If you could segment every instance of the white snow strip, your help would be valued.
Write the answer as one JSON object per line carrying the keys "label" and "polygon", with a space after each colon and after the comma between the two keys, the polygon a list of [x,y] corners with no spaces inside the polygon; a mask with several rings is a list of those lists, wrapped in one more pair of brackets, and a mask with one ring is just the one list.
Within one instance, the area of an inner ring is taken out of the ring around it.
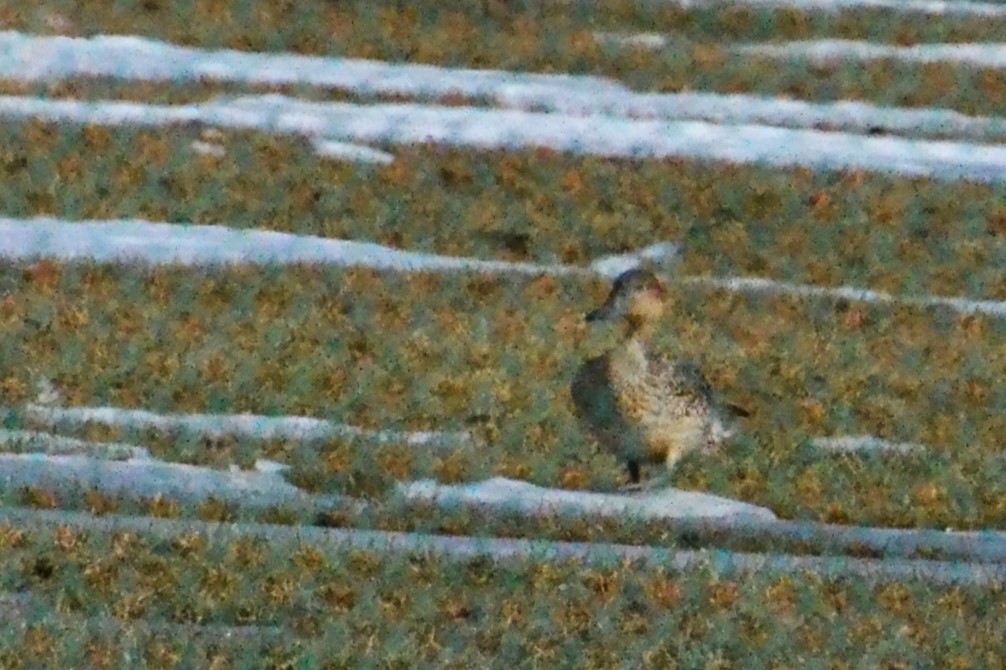
{"label": "white snow strip", "polygon": [[667,46],[671,40],[669,36],[659,33],[652,32],[630,33],[624,32],[596,31],[592,35],[596,41],[603,45],[622,47],[640,47],[654,50],[661,49]]}
{"label": "white snow strip", "polygon": [[[98,517],[84,513],[1,507],[0,521],[18,527],[60,527],[96,533],[135,532],[146,538],[171,539],[183,534],[200,533],[216,544],[247,538],[262,538],[273,546],[297,546],[307,543],[334,561],[348,550],[367,551],[383,556],[425,555],[448,561],[465,561],[482,556],[496,561],[577,562],[588,564],[611,564],[638,561],[637,569],[655,566],[677,572],[710,569],[716,574],[739,579],[751,575],[804,575],[809,572],[826,579],[860,579],[870,583],[884,583],[914,580],[937,584],[996,585],[1006,580],[1006,565],[980,562],[854,558],[846,556],[800,556],[733,552],[715,549],[692,551],[630,545],[475,537],[464,537],[252,523],[220,523],[111,515]],[[982,533],[990,542],[998,546],[1003,540],[995,533]],[[947,537],[952,541],[965,534],[948,532]]]}
{"label": "white snow strip", "polygon": [[794,41],[779,44],[751,44],[734,47],[738,52],[780,58],[794,58],[819,62],[844,61],[867,61],[885,59],[919,63],[951,63],[993,69],[1006,69],[1006,44],[992,43],[921,44],[909,46],[894,46],[861,41],[834,39]]}
{"label": "white snow strip", "polygon": [[760,292],[843,299],[862,302],[906,304],[927,307],[944,307],[963,314],[984,314],[994,316],[1006,316],[1006,302],[990,300],[976,300],[957,297],[935,296],[897,296],[884,292],[847,286],[825,287],[791,283],[762,278],[744,277],[727,278],[705,277],[688,277],[684,281],[722,289],[740,292]]}
{"label": "white snow strip", "polygon": [[668,0],[685,8],[720,7],[732,5],[744,5],[774,7],[786,7],[804,10],[811,10],[833,12],[848,10],[881,8],[904,13],[926,14],[935,16],[954,15],[975,16],[992,18],[1006,16],[1006,7],[1000,4],[959,0],[946,1],[942,0],[733,0],[729,3],[722,0]]}
{"label": "white snow strip", "polygon": [[57,122],[152,126],[199,121],[218,126],[349,140],[366,143],[381,142],[404,144],[431,143],[487,149],[521,149],[540,147],[579,154],[645,158],[679,157],[717,161],[834,169],[863,169],[948,179],[966,178],[982,181],[1006,181],[1006,147],[943,141],[930,141],[750,125],[723,126],[699,121],[665,121],[554,114],[522,111],[404,104],[365,105],[299,101],[284,96],[268,95],[216,101],[204,104],[168,106],[126,102],[53,101],[12,96],[0,97],[0,118],[37,118]]}
{"label": "white snow strip", "polygon": [[[493,261],[401,251],[375,244],[263,231],[240,231],[220,226],[155,223],[136,220],[71,222],[41,217],[30,219],[0,219],[0,257],[23,259],[46,257],[65,260],[84,259],[99,261],[139,261],[153,264],[176,263],[192,265],[238,262],[264,262],[283,263],[312,262],[342,265],[356,265],[403,272],[434,271],[471,271],[497,273],[576,275],[598,274],[612,278],[645,262],[653,263],[659,269],[673,266],[680,248],[673,242],[660,242],[633,253],[600,258],[588,267]],[[947,308],[963,314],[1006,315],[1006,302],[939,296],[902,296],[850,286],[823,287],[751,277],[685,277],[685,282],[738,292],[761,292],[841,299],[864,302],[903,304]],[[443,433],[353,433],[362,429],[325,423],[324,433],[369,436],[387,434],[386,442],[405,439],[408,444],[439,441]],[[280,419],[272,418],[262,425],[275,425],[270,421],[320,421],[299,416]],[[291,424],[272,430],[297,432]],[[251,422],[267,417],[249,417]],[[210,424],[221,419],[210,417]]]}
{"label": "white snow strip", "polygon": [[[999,69],[1006,67],[1006,43],[950,43],[901,46],[854,40],[832,39],[818,39],[775,43],[745,44],[733,47],[734,51],[778,58],[796,58],[822,62],[849,60],[866,61],[884,59],[923,63],[952,63]],[[636,47],[653,50],[661,50],[673,42],[669,35],[649,32],[633,33],[596,31],[593,37],[601,44],[622,47]],[[512,95],[529,95],[529,91],[517,91]]]}
{"label": "white snow strip", "polygon": [[441,507],[454,507],[460,505],[472,505],[495,511],[514,511],[530,516],[561,514],[565,515],[649,519],[696,519],[718,517],[748,516],[763,519],[775,519],[775,515],[766,508],[708,494],[669,488],[635,495],[611,494],[544,488],[526,482],[497,477],[486,481],[468,484],[446,485],[430,480],[399,484],[398,493],[408,501],[434,503]]}
{"label": "white snow strip", "polygon": [[9,488],[31,486],[61,490],[69,488],[96,489],[111,495],[125,495],[135,498],[152,498],[160,495],[184,503],[200,502],[213,499],[249,508],[259,508],[283,505],[312,509],[345,502],[344,497],[312,495],[290,484],[277,472],[225,470],[146,459],[131,459],[124,461],[112,461],[84,456],[0,453],[0,485]]}
{"label": "white snow strip", "polygon": [[[430,95],[452,92],[489,97],[504,105],[528,110],[561,112],[568,114],[605,114],[637,118],[690,119],[739,124],[761,123],[804,128],[879,129],[890,132],[957,133],[978,137],[1004,133],[1004,120],[971,117],[950,111],[876,107],[860,102],[810,103],[745,95],[722,95],[707,93],[653,94],[631,92],[613,80],[579,75],[539,75],[516,72],[470,70],[328,58],[309,58],[310,66],[299,70],[282,68],[285,59],[301,62],[305,57],[294,54],[252,54],[240,52],[219,52],[180,47],[140,37],[100,36],[88,39],[0,32],[0,76],[16,79],[47,78],[101,74],[136,80],[202,77],[202,66],[213,72],[228,72],[231,80],[254,81],[272,68],[291,81],[327,85],[359,92]],[[597,33],[601,40],[647,44],[658,49],[667,39],[659,34],[628,35],[613,33]],[[266,63],[265,70],[248,66],[251,61]]]}
{"label": "white snow strip", "polygon": [[901,455],[925,452],[925,446],[915,443],[901,443],[888,441],[872,435],[856,436],[816,437],[811,440],[813,446],[824,451],[844,453],[857,452],[887,453]]}
{"label": "white snow strip", "polygon": [[484,260],[397,250],[377,244],[261,230],[236,230],[222,226],[157,223],[139,220],[69,222],[52,218],[10,219],[0,217],[0,257],[13,259],[56,258],[64,260],[85,259],[101,262],[135,262],[196,265],[235,263],[323,263],[348,266],[361,266],[405,272],[437,271],[442,272],[463,271],[528,274],[587,274],[589,269],[565,265],[546,265]]}
{"label": "white snow strip", "polygon": [[606,256],[593,261],[590,265],[591,270],[606,277],[614,278],[623,273],[644,264],[650,264],[658,271],[668,272],[681,261],[681,246],[676,243],[667,241],[653,244],[636,252]]}
{"label": "white snow strip", "polygon": [[697,120],[736,125],[757,124],[797,128],[807,128],[967,137],[976,139],[1006,135],[1006,119],[969,116],[952,110],[879,106],[857,101],[818,103],[745,94],[726,94],[695,92],[669,93],[620,93],[579,91],[515,90],[499,94],[497,100],[503,105],[514,108],[582,116],[601,115],[638,119]]}
{"label": "white snow strip", "polygon": [[278,473],[288,471],[291,467],[286,464],[266,459],[258,459],[255,463],[255,469],[260,472],[269,473]]}
{"label": "white snow strip", "polygon": [[308,417],[294,416],[275,417],[246,414],[224,415],[194,414],[159,414],[143,410],[135,410],[107,407],[55,407],[30,404],[23,409],[25,417],[32,421],[48,426],[96,424],[135,429],[155,429],[165,431],[184,431],[215,437],[235,435],[267,440],[282,439],[304,440],[321,439],[334,436],[365,439],[372,442],[434,447],[452,448],[472,445],[472,439],[469,433],[370,431],[356,427]]}
{"label": "white snow strip", "polygon": [[226,156],[226,148],[220,144],[199,140],[191,142],[190,147],[194,152],[198,154],[220,159]]}
{"label": "white snow strip", "polygon": [[527,74],[496,70],[463,69],[413,64],[398,64],[350,58],[308,56],[290,53],[261,53],[230,50],[209,50],[179,46],[149,38],[117,35],[98,35],[89,38],[33,35],[12,31],[0,31],[0,77],[27,81],[56,79],[79,76],[94,76],[151,81],[209,80],[273,85],[284,84],[304,84],[363,93],[426,96],[457,94],[469,96],[491,95],[502,88],[523,86],[599,90],[625,89],[620,84],[604,78],[555,74]]}
{"label": "white snow strip", "polygon": [[13,430],[0,429],[0,446],[13,448],[21,452],[28,451],[54,455],[83,455],[113,460],[138,459],[150,459],[148,449],[130,444],[86,441],[37,431]]}
{"label": "white snow strip", "polygon": [[219,101],[221,115],[241,115],[246,121],[257,117],[259,126],[287,132],[349,138],[355,141],[412,144],[425,142],[490,149],[518,149],[541,147],[581,154],[626,157],[681,157],[743,163],[762,163],[781,166],[797,165],[829,169],[864,169],[952,179],[963,178],[994,181],[1006,179],[1006,147],[939,141],[927,141],[748,125],[723,126],[699,121],[635,120],[594,115],[585,117],[522,111],[404,104],[366,105],[306,102],[272,94]]}
{"label": "white snow strip", "polygon": [[391,164],[394,160],[394,156],[390,153],[355,144],[329,140],[315,139],[311,142],[316,153],[321,156],[349,162],[357,162],[383,164]]}

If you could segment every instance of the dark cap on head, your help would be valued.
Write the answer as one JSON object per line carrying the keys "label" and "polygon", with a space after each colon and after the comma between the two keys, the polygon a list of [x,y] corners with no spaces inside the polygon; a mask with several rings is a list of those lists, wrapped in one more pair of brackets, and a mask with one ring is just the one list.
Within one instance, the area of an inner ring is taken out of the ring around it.
{"label": "dark cap on head", "polygon": [[663,294],[665,290],[663,284],[653,272],[644,268],[634,268],[620,274],[614,281],[612,288],[606,301],[601,307],[590,312],[585,317],[586,322],[590,322],[610,319],[618,313],[618,307],[626,297],[636,292],[651,289]]}
{"label": "dark cap on head", "polygon": [[646,288],[651,288],[662,290],[663,286],[659,280],[653,272],[644,268],[634,268],[620,274],[614,281],[612,289],[612,293],[622,294]]}

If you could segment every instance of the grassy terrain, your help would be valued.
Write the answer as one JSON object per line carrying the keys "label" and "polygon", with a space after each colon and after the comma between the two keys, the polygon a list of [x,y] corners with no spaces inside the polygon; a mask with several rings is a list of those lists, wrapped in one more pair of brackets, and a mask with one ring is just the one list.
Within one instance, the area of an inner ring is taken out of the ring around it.
{"label": "grassy terrain", "polygon": [[485,152],[429,146],[391,147],[398,160],[388,166],[355,165],[318,158],[306,141],[251,133],[226,133],[227,156],[221,159],[196,155],[189,145],[201,136],[198,127],[137,130],[24,122],[0,126],[0,212],[8,216],[52,215],[73,219],[140,217],[148,220],[230,225],[378,242],[398,248],[500,259],[583,264],[603,254],[634,249],[665,238],[689,243],[683,274],[750,275],[821,285],[847,284],[914,295],[927,294],[1006,299],[1006,191],[1003,186],[904,178],[859,172],[814,173],[804,168],[778,169],[669,160],[619,160],[561,155],[551,151]]}
{"label": "grassy terrain", "polygon": [[[289,480],[311,492],[356,495],[365,507],[251,510],[212,499],[198,504],[42,486],[0,489],[0,504],[155,517],[694,547],[698,540],[668,523],[549,518],[406,505],[390,494],[395,481],[428,478],[455,484],[500,475],[568,489],[612,491],[624,481],[622,467],[588,440],[571,415],[568,383],[578,362],[609,345],[615,333],[585,327],[581,318],[609,289],[600,278],[414,274],[313,266],[131,267],[46,261],[0,264],[0,393],[4,428],[41,428],[16,408],[34,399],[37,378],[51,379],[67,405],[109,405],[163,412],[298,414],[378,429],[469,430],[483,446],[445,451],[353,440],[206,439],[178,432],[83,427],[63,434],[144,445],[158,458],[219,468],[270,458],[290,465]],[[675,570],[659,565],[407,558],[235,537],[226,532],[86,531],[42,523],[0,525],[0,594],[32,594],[32,614],[0,625],[0,667],[676,667],[1001,668],[1006,651],[1001,587],[966,588],[826,579],[808,573],[727,578],[708,568]],[[578,264],[669,238],[689,243],[681,275],[749,275],[822,285],[848,284],[913,296],[934,294],[1006,300],[1006,190],[1001,186],[674,161],[614,161],[541,152],[481,152],[428,146],[392,147],[396,161],[384,167],[320,160],[303,139],[227,132],[223,159],[197,155],[190,148],[201,128],[116,129],[5,122],[0,127],[0,215],[213,223],[378,242],[398,248],[499,259]],[[702,361],[712,384],[753,414],[720,453],[689,456],[673,483],[767,506],[784,518],[911,527],[1006,529],[1006,486],[999,438],[1006,427],[1004,320],[927,308],[781,296],[740,295],[679,281],[656,346]],[[665,3],[431,2],[414,3],[130,0],[84,7],[64,0],[0,10],[3,28],[42,32],[143,34],[198,46],[330,54],[474,67],[605,74],[643,90],[753,91],[816,100],[849,98],[999,115],[1006,90],[1001,73],[943,64],[794,65],[730,54],[731,42],[840,37],[891,43],[1002,40],[1006,21],[864,10],[831,14],[758,8],[680,9]],[[0,83],[0,93],[177,102],[254,89],[241,85],[78,81],[55,84]],[[921,456],[824,455],[809,446],[812,436],[867,433],[929,446]],[[668,31],[676,41],[662,52],[601,48],[590,36],[594,30]],[[278,626],[282,635],[194,644],[173,625]],[[809,553],[807,546],[755,539],[722,542],[735,550]],[[329,98],[352,96],[293,88],[291,93]]]}
{"label": "grassy terrain", "polygon": [[[873,9],[827,13],[770,8],[680,9],[669,3],[631,2],[582,3],[571,9],[566,3],[434,2],[377,5],[361,0],[341,4],[314,0],[281,5],[265,0],[236,4],[207,0],[173,3],[146,0],[112,3],[84,10],[72,2],[45,2],[32,9],[7,10],[0,17],[7,28],[36,32],[67,31],[72,34],[121,33],[140,34],[189,45],[264,51],[290,50],[300,52],[483,68],[600,74],[613,77],[639,89],[660,91],[701,90],[783,95],[810,100],[860,99],[888,105],[941,106],[975,114],[998,115],[1006,95],[1006,80],[997,71],[949,64],[909,64],[893,62],[862,64],[811,65],[731,53],[728,47],[734,42],[826,37],[860,39],[898,44],[937,41],[1004,41],[1006,20],[981,17],[933,17]],[[596,30],[638,30],[671,32],[674,43],[656,53],[643,49],[602,48],[591,35]]]}
{"label": "grassy terrain", "polygon": [[[796,657],[800,666],[847,667],[852,656],[876,667],[996,667],[1004,657],[1002,599],[997,590],[926,586],[914,583],[868,586],[807,576],[781,577],[757,575],[735,581],[704,567],[685,571],[609,561],[590,564],[471,560],[459,562],[427,557],[378,557],[358,550],[339,555],[306,542],[297,547],[198,532],[160,538],[132,532],[83,532],[67,528],[22,529],[0,525],[0,584],[4,590],[28,591],[63,615],[116,616],[128,628],[130,621],[242,625],[281,625],[291,631],[286,643],[257,642],[216,661],[228,667],[249,667],[249,653],[258,653],[256,667],[366,667],[377,650],[384,667],[614,667],[630,658],[634,667],[791,667]],[[180,661],[203,662],[214,656],[213,646],[185,650],[185,641],[166,634],[111,639],[67,634],[50,613],[1,638],[0,655],[4,667],[70,666],[121,667],[124,652],[138,653],[149,667],[176,667]]]}
{"label": "grassy terrain", "polygon": [[[577,362],[608,343],[609,333],[585,331],[579,316],[604,295],[603,282],[572,279],[380,274],[374,271],[295,267],[284,270],[258,267],[210,271],[167,268],[148,270],[44,263],[9,267],[0,276],[9,293],[1,317],[0,385],[11,404],[32,399],[32,374],[46,376],[64,391],[67,404],[107,404],[160,411],[237,412],[323,416],[371,428],[472,429],[489,443],[477,453],[426,454],[391,445],[380,450],[335,440],[310,448],[242,441],[212,445],[179,439],[140,440],[168,458],[220,466],[265,456],[293,463],[295,480],[312,489],[356,493],[383,489],[382,478],[436,477],[446,481],[477,479],[496,473],[569,488],[614,489],[623,476],[615,461],[591,448],[569,412],[568,384]],[[718,455],[686,461],[677,483],[765,504],[784,516],[903,525],[1003,526],[998,442],[1006,398],[997,387],[1006,363],[999,353],[1003,321],[924,310],[783,297],[745,296],[678,286],[658,346],[704,361],[711,381],[754,412],[738,441]],[[932,445],[933,454],[888,467],[858,458],[817,455],[804,444],[810,435],[870,433]],[[105,431],[84,436],[105,439],[130,439]]]}
{"label": "grassy terrain", "polygon": [[364,49],[370,35],[381,39],[369,49],[397,47],[406,54],[422,36],[432,52],[454,55],[449,39],[479,30],[494,34],[497,40],[511,39],[516,33],[562,35],[581,29],[672,32],[697,40],[732,42],[781,41],[827,37],[901,44],[936,42],[989,42],[1001,40],[1006,28],[1006,18],[946,14],[935,20],[930,15],[879,8],[846,9],[830,13],[809,9],[703,3],[692,6],[631,0],[553,3],[450,0],[446,2],[385,2],[378,6],[358,0],[335,4],[317,0],[279,5],[262,0],[251,0],[235,6],[216,0],[195,0],[172,6],[162,2],[129,0],[87,11],[67,0],[47,0],[29,9],[7,10],[3,17],[7,28],[42,33],[64,28],[70,34],[120,33],[133,32],[162,36],[166,40],[195,44],[227,39],[232,46],[264,51],[291,48],[300,51],[333,53],[340,49]]}

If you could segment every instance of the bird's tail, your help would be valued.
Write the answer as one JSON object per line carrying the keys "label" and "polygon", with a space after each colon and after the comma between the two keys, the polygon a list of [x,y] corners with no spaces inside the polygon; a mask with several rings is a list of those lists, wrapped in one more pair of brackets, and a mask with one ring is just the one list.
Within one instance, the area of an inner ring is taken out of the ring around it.
{"label": "bird's tail", "polygon": [[712,447],[718,445],[735,434],[737,428],[730,422],[725,420],[719,416],[714,416],[710,425],[708,436],[709,441]]}
{"label": "bird's tail", "polygon": [[749,411],[739,406],[731,404],[726,404],[721,410],[713,415],[709,428],[708,435],[709,447],[715,447],[719,445],[724,441],[734,436],[737,430],[737,419],[751,416]]}

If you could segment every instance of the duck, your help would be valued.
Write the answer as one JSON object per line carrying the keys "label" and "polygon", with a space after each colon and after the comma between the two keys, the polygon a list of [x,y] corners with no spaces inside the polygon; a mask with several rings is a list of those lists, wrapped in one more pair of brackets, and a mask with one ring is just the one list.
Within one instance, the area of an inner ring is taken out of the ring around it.
{"label": "duck", "polygon": [[[751,414],[741,407],[717,402],[714,392],[699,368],[689,361],[661,355],[651,350],[651,340],[666,308],[667,291],[663,282],[654,272],[645,268],[633,268],[617,276],[605,303],[585,316],[587,323],[614,322],[624,326],[623,335],[615,346],[598,357],[587,359],[576,371],[570,389],[575,414],[585,428],[602,446],[622,460],[628,471],[629,483],[622,491],[650,489],[669,481],[675,467],[686,454],[698,450],[715,448],[735,432],[737,419]],[[640,484],[641,465],[661,463],[666,466],[665,475]]]}

